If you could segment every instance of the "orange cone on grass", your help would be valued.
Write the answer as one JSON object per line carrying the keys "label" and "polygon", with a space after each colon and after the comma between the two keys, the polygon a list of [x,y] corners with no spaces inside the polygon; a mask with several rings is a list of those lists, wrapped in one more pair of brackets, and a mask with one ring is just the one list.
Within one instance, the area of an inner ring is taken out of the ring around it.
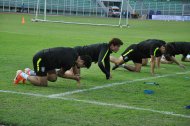
{"label": "orange cone on grass", "polygon": [[22,18],[22,22],[20,23],[25,24],[25,20],[23,16]]}

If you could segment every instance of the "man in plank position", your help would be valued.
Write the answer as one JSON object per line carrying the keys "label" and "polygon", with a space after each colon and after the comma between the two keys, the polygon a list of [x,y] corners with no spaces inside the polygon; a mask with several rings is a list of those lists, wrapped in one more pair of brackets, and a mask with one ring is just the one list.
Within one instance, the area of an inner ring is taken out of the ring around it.
{"label": "man in plank position", "polygon": [[[107,43],[101,43],[95,44],[84,46],[76,46],[74,49],[78,52],[79,56],[85,55],[89,55],[92,59],[92,62],[98,63],[98,65],[102,72],[105,74],[106,78],[106,79],[110,79],[111,78],[110,69],[110,58],[109,58],[111,53],[113,52],[117,53],[120,48],[121,45],[123,45],[123,43],[120,39],[116,38],[114,38]],[[80,69],[78,69],[78,70],[79,71],[74,73],[76,74],[80,74]],[[76,72],[77,70],[75,70]]]}
{"label": "man in plank position", "polygon": [[183,54],[182,55],[181,61],[186,62],[190,62],[190,61],[187,57],[188,54],[190,54],[190,42],[170,42],[166,44],[166,54],[164,55],[166,59],[167,60],[175,63],[181,67],[184,68],[186,67],[178,61],[177,60],[175,57],[175,55]]}
{"label": "man in plank position", "polygon": [[[21,70],[18,70],[14,79],[14,83],[17,84],[21,81],[25,82],[26,80],[32,83],[33,85],[38,86],[46,86],[48,85],[48,81],[54,82],[57,80],[57,76],[65,78],[64,73],[72,67],[74,66],[79,68],[81,67],[85,67],[89,68],[91,65],[91,58],[88,56],[79,56],[75,49],[71,48],[61,47],[57,47],[55,48],[51,48],[42,50],[35,54],[33,58],[33,63],[34,71],[33,71],[29,69],[25,69],[26,73]],[[69,79],[75,79],[80,85],[80,78],[76,76],[71,76],[74,77]],[[61,69],[57,71],[56,70],[56,69]]]}
{"label": "man in plank position", "polygon": [[[151,74],[154,75],[155,62],[155,58],[158,57],[159,60],[161,55],[165,53],[165,41],[161,40],[153,39],[149,39],[144,41],[143,41],[137,44],[133,44],[128,47],[122,54],[119,59],[112,56],[110,57],[110,61],[116,64],[115,65],[112,69],[113,70],[117,69],[120,66],[130,71],[136,72],[140,72],[141,71],[142,63],[142,59],[151,58]],[[132,60],[134,62],[134,66],[131,66],[127,64],[123,65],[121,65],[129,61]],[[161,64],[158,64],[158,68],[160,65]]]}

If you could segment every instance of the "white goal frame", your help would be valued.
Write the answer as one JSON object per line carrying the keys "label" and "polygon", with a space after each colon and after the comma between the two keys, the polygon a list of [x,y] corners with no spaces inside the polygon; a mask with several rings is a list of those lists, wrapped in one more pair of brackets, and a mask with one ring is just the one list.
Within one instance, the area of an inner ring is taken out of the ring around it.
{"label": "white goal frame", "polygon": [[[47,7],[46,9],[47,5],[47,0],[43,0],[44,2],[43,14],[43,18],[40,18],[39,16],[39,12],[41,8],[39,10],[39,4],[41,0],[37,0],[35,16],[36,17],[32,19],[32,21],[37,22],[48,22],[57,23],[72,24],[85,25],[100,26],[106,26],[121,27],[128,27],[129,25],[128,17],[129,11],[128,13],[129,7],[129,0],[121,0],[121,6],[120,11],[121,9],[120,13],[121,11],[120,17],[118,19],[118,24],[114,24],[98,23],[93,23],[77,22],[68,21],[60,20],[62,21],[58,20],[48,20],[47,17]],[[127,14],[126,15],[128,16],[124,17],[123,18],[122,12],[124,12],[124,7],[125,9],[125,10]],[[106,10],[109,11],[109,9]],[[109,17],[104,17],[107,18]],[[97,1],[99,0],[95,0]]]}

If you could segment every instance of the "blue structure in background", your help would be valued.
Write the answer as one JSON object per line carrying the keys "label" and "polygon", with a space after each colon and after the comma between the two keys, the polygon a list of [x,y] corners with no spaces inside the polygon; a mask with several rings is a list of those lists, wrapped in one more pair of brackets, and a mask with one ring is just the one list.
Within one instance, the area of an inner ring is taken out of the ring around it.
{"label": "blue structure in background", "polygon": [[152,19],[152,15],[154,15],[154,10],[150,10],[148,15],[148,19]]}

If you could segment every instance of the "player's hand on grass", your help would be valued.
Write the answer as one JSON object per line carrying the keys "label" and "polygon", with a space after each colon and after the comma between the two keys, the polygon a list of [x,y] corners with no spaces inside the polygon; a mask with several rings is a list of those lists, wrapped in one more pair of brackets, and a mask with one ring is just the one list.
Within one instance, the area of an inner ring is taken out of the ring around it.
{"label": "player's hand on grass", "polygon": [[77,81],[77,88],[80,88],[81,86],[80,81]]}
{"label": "player's hand on grass", "polygon": [[111,75],[107,80],[108,80],[112,79]]}
{"label": "player's hand on grass", "polygon": [[154,75],[156,74],[151,72],[151,75],[154,76],[156,76]]}
{"label": "player's hand on grass", "polygon": [[110,74],[106,74],[106,78],[107,80],[111,79],[111,74],[109,73]]}
{"label": "player's hand on grass", "polygon": [[80,76],[76,76],[77,86],[79,89],[81,85],[80,84]]}
{"label": "player's hand on grass", "polygon": [[185,65],[181,64],[179,64],[179,67],[185,69]]}
{"label": "player's hand on grass", "polygon": [[154,74],[154,76],[160,76],[160,74]]}
{"label": "player's hand on grass", "polygon": [[112,76],[110,72],[110,79],[112,79]]}
{"label": "player's hand on grass", "polygon": [[106,75],[106,79],[109,80],[111,78],[107,76]]}
{"label": "player's hand on grass", "polygon": [[160,66],[157,66],[157,69],[160,69]]}
{"label": "player's hand on grass", "polygon": [[82,76],[81,78],[80,74],[76,74],[76,76],[78,76],[81,80]]}

